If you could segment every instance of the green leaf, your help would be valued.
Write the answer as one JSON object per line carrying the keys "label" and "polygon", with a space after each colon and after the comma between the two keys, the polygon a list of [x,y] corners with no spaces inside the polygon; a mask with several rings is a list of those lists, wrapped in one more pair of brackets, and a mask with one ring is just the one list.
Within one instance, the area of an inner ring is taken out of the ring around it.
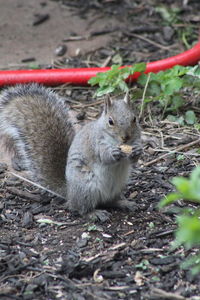
{"label": "green leaf", "polygon": [[137,64],[133,65],[135,66],[122,67],[118,64],[116,65],[112,65],[110,70],[106,72],[102,72],[96,73],[98,74],[87,82],[93,86],[96,85],[100,85],[96,92],[96,96],[101,96],[108,93],[116,92],[120,92],[120,91],[124,92],[128,91],[128,87],[125,81],[123,81],[129,77],[129,76],[135,72],[141,72],[145,70],[146,68],[146,64],[145,63],[141,63]]}
{"label": "green leaf", "polygon": [[185,117],[181,116],[180,117],[176,119],[176,122],[182,126],[184,125],[184,118]]}
{"label": "green leaf", "polygon": [[160,13],[160,14],[164,20],[170,23],[172,20],[172,15],[169,10],[166,6],[159,6],[155,8],[155,11],[159,13]]}
{"label": "green leaf", "polygon": [[200,78],[200,69],[199,65],[195,65],[197,66],[191,67],[188,69],[187,74],[188,75],[195,77]]}
{"label": "green leaf", "polygon": [[187,124],[191,125],[195,124],[197,119],[196,118],[194,111],[190,110],[188,110],[185,114],[185,120]]}
{"label": "green leaf", "polygon": [[173,193],[171,193],[161,200],[158,206],[162,207],[182,198],[183,199],[200,203],[200,166],[194,169],[191,174],[189,179],[182,177],[174,177],[172,180],[173,185],[176,187],[177,192]]}
{"label": "green leaf", "polygon": [[41,219],[37,219],[36,221],[41,224],[45,224],[52,225],[62,226],[68,224],[65,222],[59,222],[46,218],[39,218]]}
{"label": "green leaf", "polygon": [[41,66],[39,64],[35,63],[30,63],[29,65],[29,69],[41,69]]}
{"label": "green leaf", "polygon": [[106,87],[102,87],[97,90],[96,94],[99,98],[100,97],[106,94],[112,93],[114,91],[114,87],[110,86]]}
{"label": "green leaf", "polygon": [[147,259],[143,259],[140,263],[135,265],[135,268],[145,270],[149,269],[148,268],[150,263],[149,262]]}
{"label": "green leaf", "polygon": [[161,279],[157,276],[152,276],[151,280],[155,282],[161,281],[159,280]]}
{"label": "green leaf", "polygon": [[171,106],[171,110],[176,110],[183,106],[184,102],[184,99],[179,95],[175,95],[171,97],[171,102],[172,102]]}
{"label": "green leaf", "polygon": [[186,261],[181,264],[181,267],[184,269],[191,269],[192,273],[192,275],[195,275],[199,273],[200,271],[200,254],[196,255],[194,255],[189,257]]}
{"label": "green leaf", "polygon": [[176,177],[172,179],[172,182],[175,186],[177,190],[185,196],[187,196],[187,194],[190,189],[190,183],[188,179],[183,177]]}
{"label": "green leaf", "polygon": [[119,82],[119,86],[121,91],[126,92],[129,90],[127,85],[124,81],[120,81],[122,82]]}
{"label": "green leaf", "polygon": [[143,63],[139,63],[135,64],[132,68],[131,66],[131,74],[135,73],[136,72],[145,72],[146,68],[146,63],[145,63],[141,62]]}
{"label": "green leaf", "polygon": [[181,116],[177,118],[176,116],[172,115],[168,115],[167,118],[170,122],[175,122],[181,125],[184,125],[184,120],[183,116]]}
{"label": "green leaf", "polygon": [[122,56],[121,58],[120,54],[117,54],[112,57],[112,61],[114,64],[118,64],[121,65],[122,63]]}
{"label": "green leaf", "polygon": [[177,77],[177,78],[175,77],[173,78],[172,78],[168,80],[167,80],[161,84],[162,89],[166,95],[172,95],[176,92],[179,91],[182,86],[182,84],[183,84],[181,79]]}
{"label": "green leaf", "polygon": [[177,245],[179,245],[184,244],[188,249],[194,246],[195,245],[200,245],[200,221],[199,217],[195,216],[183,215],[177,217],[178,227],[178,229],[176,233],[176,237]]}
{"label": "green leaf", "polygon": [[101,72],[100,72],[98,73],[97,74],[97,75],[91,78],[91,79],[87,82],[93,86],[97,84],[105,78],[106,78],[106,77],[105,73]]}
{"label": "green leaf", "polygon": [[167,115],[167,120],[171,122],[177,122],[177,117],[173,115]]}
{"label": "green leaf", "polygon": [[165,21],[170,24],[177,22],[178,22],[178,14],[180,11],[181,10],[176,7],[173,7],[171,8],[167,6],[163,5],[162,5],[155,7],[155,11],[159,13],[163,19]]}
{"label": "green leaf", "polygon": [[137,82],[142,86],[144,87],[146,83],[147,77],[149,75],[145,74],[141,74],[140,77],[139,77]]}
{"label": "green leaf", "polygon": [[161,87],[160,87],[159,83],[155,82],[157,81],[152,81],[149,85],[148,90],[148,94],[152,96],[156,96],[160,95],[161,91]]}
{"label": "green leaf", "polygon": [[166,196],[164,197],[166,198],[162,198],[158,205],[159,208],[163,208],[163,207],[172,203],[176,201],[177,200],[181,199],[181,194],[179,193],[171,193]]}
{"label": "green leaf", "polygon": [[185,158],[184,154],[180,154],[177,156],[177,160],[180,161],[184,160]]}

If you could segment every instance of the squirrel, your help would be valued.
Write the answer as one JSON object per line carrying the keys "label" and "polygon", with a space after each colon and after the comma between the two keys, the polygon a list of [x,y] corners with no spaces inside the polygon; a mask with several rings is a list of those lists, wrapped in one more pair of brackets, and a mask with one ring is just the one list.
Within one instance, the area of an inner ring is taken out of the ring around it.
{"label": "squirrel", "polygon": [[[0,136],[8,150],[13,153],[13,162],[24,169],[31,171],[32,176],[37,182],[60,195],[66,199],[69,210],[84,216],[93,212],[101,219],[106,218],[106,212],[96,209],[112,206],[134,210],[134,204],[121,196],[122,191],[127,183],[132,165],[136,163],[142,151],[141,140],[141,130],[130,99],[128,94],[117,100],[109,96],[105,99],[103,111],[98,119],[87,123],[76,133],[73,123],[69,115],[69,109],[66,105],[64,99],[50,89],[36,83],[19,85],[5,89],[0,96]],[[120,144],[127,144],[131,146],[131,152],[127,154],[120,149]]]}

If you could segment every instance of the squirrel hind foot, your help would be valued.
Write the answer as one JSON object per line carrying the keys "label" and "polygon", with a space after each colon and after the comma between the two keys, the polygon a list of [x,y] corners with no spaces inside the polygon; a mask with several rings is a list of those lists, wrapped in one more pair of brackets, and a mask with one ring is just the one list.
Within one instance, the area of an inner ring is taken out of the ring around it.
{"label": "squirrel hind foot", "polygon": [[87,220],[89,216],[89,219],[93,222],[99,222],[103,223],[110,220],[111,214],[112,213],[110,213],[106,210],[97,209],[87,214]]}
{"label": "squirrel hind foot", "polygon": [[113,204],[113,208],[119,209],[123,211],[132,212],[133,212],[137,211],[139,207],[138,206],[135,202],[136,201],[132,201],[124,198],[118,201]]}

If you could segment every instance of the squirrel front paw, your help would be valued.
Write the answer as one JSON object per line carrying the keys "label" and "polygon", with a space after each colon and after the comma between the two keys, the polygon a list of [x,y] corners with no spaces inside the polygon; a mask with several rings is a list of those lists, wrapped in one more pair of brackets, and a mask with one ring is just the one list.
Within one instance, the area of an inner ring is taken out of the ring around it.
{"label": "squirrel front paw", "polygon": [[129,159],[134,162],[138,162],[137,161],[141,155],[143,150],[142,145],[138,143],[138,144],[133,145],[132,150],[129,156]]}
{"label": "squirrel front paw", "polygon": [[111,156],[113,160],[114,161],[118,161],[123,158],[127,156],[126,155],[124,152],[122,152],[120,148],[113,148],[111,152]]}

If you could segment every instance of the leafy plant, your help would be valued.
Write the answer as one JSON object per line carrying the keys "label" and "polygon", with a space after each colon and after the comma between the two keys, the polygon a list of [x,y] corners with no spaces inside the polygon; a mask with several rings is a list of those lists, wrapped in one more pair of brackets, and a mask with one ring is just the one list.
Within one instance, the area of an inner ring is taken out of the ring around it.
{"label": "leafy plant", "polygon": [[160,5],[155,8],[155,11],[160,14],[165,23],[169,24],[170,25],[176,23],[178,23],[179,19],[179,18],[178,14],[180,13],[180,9],[178,7],[174,7],[170,8],[170,7],[164,5]]}
{"label": "leafy plant", "polygon": [[196,116],[194,112],[195,111],[189,110],[184,113],[186,114],[177,117],[177,116],[169,114],[167,117],[168,120],[172,122],[175,122],[181,125],[196,125],[196,129],[199,130],[198,126],[197,122],[196,124],[197,120]]}
{"label": "leafy plant", "polygon": [[[148,79],[148,86],[144,100],[144,104],[157,101],[161,106],[165,112],[177,112],[185,103],[183,95],[183,88],[196,88],[200,89],[200,69],[198,66],[192,67],[186,67],[177,65],[172,68],[164,71],[161,71],[155,74],[151,73],[149,78],[147,74],[143,74],[139,77],[138,82],[144,88]],[[179,120],[183,123],[184,120],[188,124],[194,124],[196,121],[196,117],[193,111],[188,111],[185,116],[183,120]]]}
{"label": "leafy plant", "polygon": [[128,86],[125,80],[131,75],[136,72],[142,73],[138,80],[139,87],[137,88],[132,96],[133,99],[137,99],[142,98],[141,111],[140,117],[141,116],[147,104],[153,103],[157,103],[162,107],[163,113],[168,113],[167,117],[169,121],[178,123],[181,125],[194,125],[198,129],[197,119],[194,111],[190,109],[191,110],[186,111],[184,115],[178,115],[181,109],[185,104],[184,93],[186,89],[193,89],[193,91],[199,93],[200,89],[200,68],[198,65],[193,67],[186,67],[177,65],[170,69],[156,73],[143,74],[146,68],[146,63],[141,63],[130,67],[122,67],[119,65],[113,65],[109,71],[97,73],[97,75],[89,80],[89,82],[92,86],[99,85],[95,94],[97,97],[106,94],[124,92],[128,91]]}
{"label": "leafy plant", "polygon": [[146,68],[146,64],[144,63],[138,63],[133,66],[127,67],[122,67],[119,65],[113,65],[109,71],[105,72],[98,72],[96,76],[91,78],[91,79],[87,82],[93,86],[95,85],[99,85],[99,87],[96,92],[96,96],[101,96],[105,94],[116,92],[124,92],[128,91],[128,86],[126,82],[125,81],[128,77],[136,72],[144,72]]}
{"label": "leafy plant", "polygon": [[176,188],[177,191],[168,195],[161,201],[159,206],[162,207],[171,203],[179,199],[189,200],[195,202],[200,203],[200,167],[196,167],[193,171],[188,179],[183,177],[175,177],[172,179],[172,183]]}
{"label": "leafy plant", "polygon": [[[153,97],[146,102],[158,100],[162,106],[167,108],[169,110],[176,110],[183,105],[183,99],[178,93],[183,86],[184,80],[183,82],[182,76],[186,74],[187,74],[188,70],[187,67],[178,66],[178,65],[174,67],[165,71],[161,71],[155,74],[151,72],[151,75],[149,79],[149,82],[146,96]],[[138,80],[139,84],[144,87],[146,83],[147,79],[147,75],[146,74],[142,74]]]}
{"label": "leafy plant", "polygon": [[172,30],[173,30],[177,37],[184,45],[187,49],[191,48],[191,43],[196,40],[198,39],[194,30],[193,29],[192,25],[188,24],[188,26],[186,27],[178,27],[173,25],[175,24],[179,24],[183,23],[184,20],[182,15],[181,14],[181,9],[175,6],[170,7],[165,5],[157,5],[159,6],[155,7],[155,11],[160,15],[162,19],[164,24],[173,28]]}
{"label": "leafy plant", "polygon": [[[191,209],[183,209],[181,214],[177,216],[178,228],[176,232],[176,237],[172,247],[176,248],[180,246],[180,245],[184,245],[186,249],[190,249],[194,247],[200,247],[200,209],[189,208]],[[167,205],[172,203],[177,200],[182,199],[200,204],[200,166],[194,169],[188,179],[183,177],[176,177],[171,180],[176,189],[176,192],[171,193],[161,200],[159,204],[160,208]],[[194,255],[185,261],[182,265],[183,269],[184,268],[192,267],[192,273],[196,274],[200,272],[200,252],[196,255]]]}

